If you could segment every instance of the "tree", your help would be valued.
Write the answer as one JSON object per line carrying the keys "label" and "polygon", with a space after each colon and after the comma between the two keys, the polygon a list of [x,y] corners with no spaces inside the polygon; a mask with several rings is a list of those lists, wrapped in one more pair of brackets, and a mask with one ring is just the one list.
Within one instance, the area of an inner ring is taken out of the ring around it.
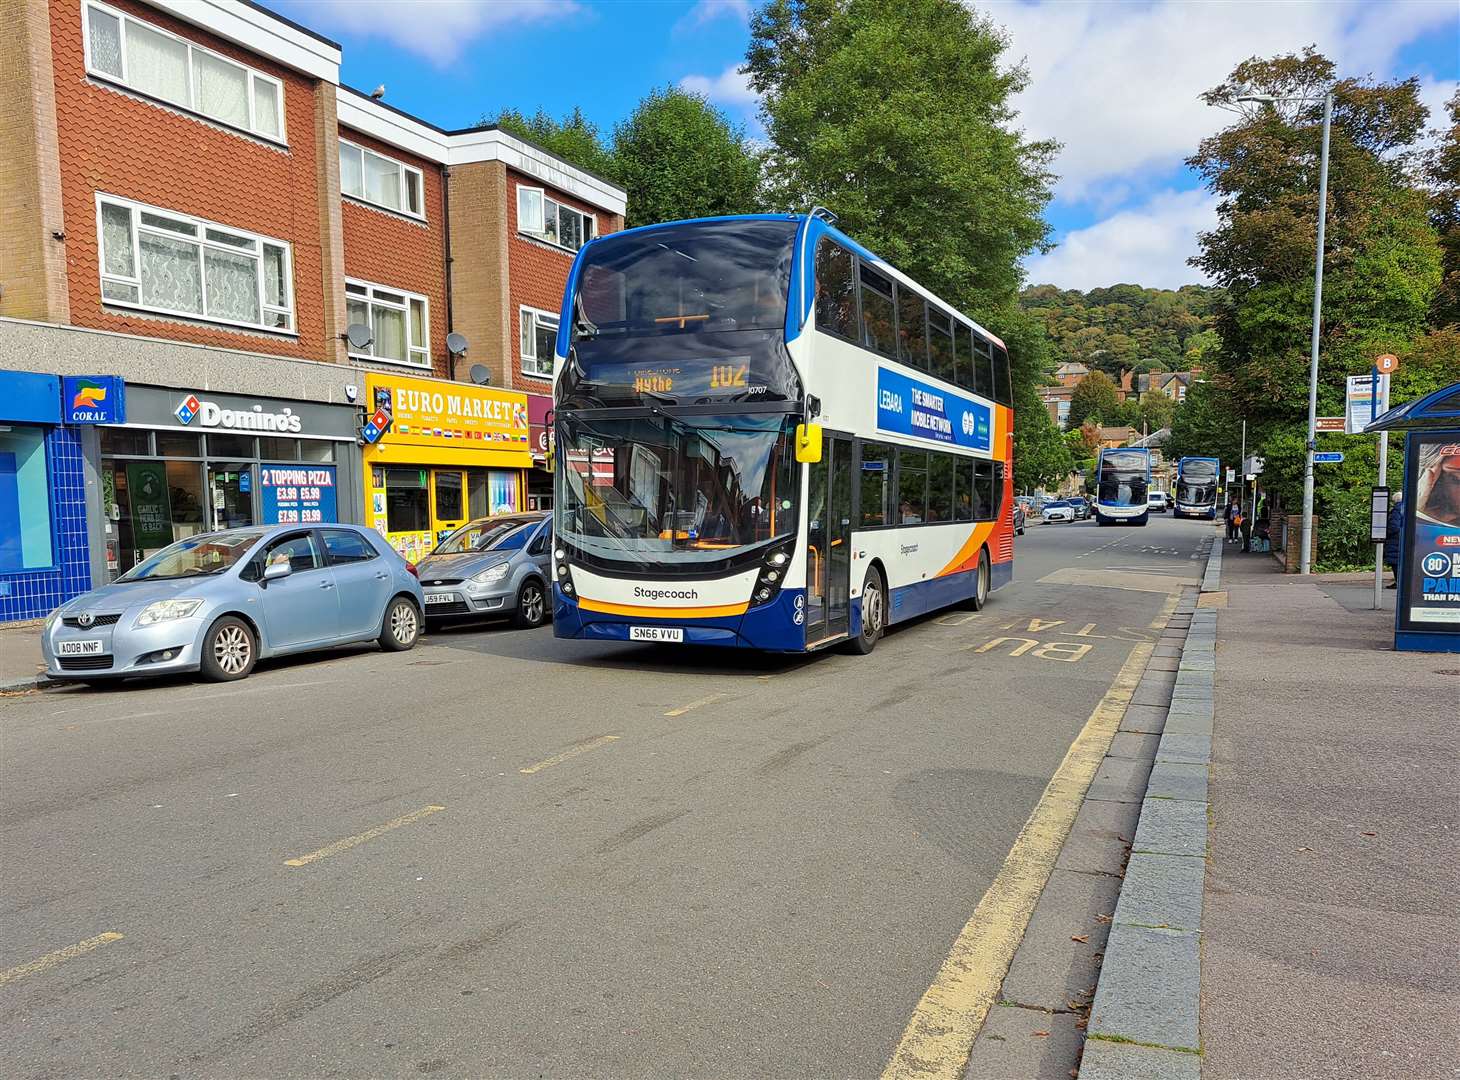
{"label": "tree", "polygon": [[580,108],[576,107],[559,122],[540,108],[530,117],[515,109],[503,109],[495,119],[484,118],[484,122],[494,123],[503,130],[535,144],[575,166],[611,180],[617,180],[617,169],[613,154],[602,138],[596,125],[588,120]]}
{"label": "tree", "polygon": [[1460,323],[1460,90],[1456,90],[1446,105],[1450,123],[1440,143],[1428,156],[1425,166],[1425,175],[1431,186],[1430,199],[1430,220],[1439,235],[1442,250],[1443,280],[1432,305],[1431,324],[1437,328]]}
{"label": "tree", "polygon": [[1151,433],[1171,425],[1177,407],[1175,402],[1160,392],[1149,392],[1139,401],[1137,426],[1143,427]]}
{"label": "tree", "polygon": [[747,147],[743,128],[734,125],[704,97],[671,87],[653,91],[643,99],[628,119],[615,128],[613,139],[614,174],[628,191],[626,224],[630,227],[669,220],[751,212],[759,208],[759,156]]}
{"label": "tree", "polygon": [[1067,426],[1076,426],[1091,418],[1108,423],[1116,422],[1120,404],[1116,383],[1104,372],[1096,370],[1089,373],[1072,391],[1070,409],[1067,422]]}

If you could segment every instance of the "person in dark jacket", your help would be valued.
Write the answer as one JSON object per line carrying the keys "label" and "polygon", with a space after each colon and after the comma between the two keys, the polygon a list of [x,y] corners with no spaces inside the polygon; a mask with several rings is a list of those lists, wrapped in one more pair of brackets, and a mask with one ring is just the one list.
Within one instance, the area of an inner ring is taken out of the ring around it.
{"label": "person in dark jacket", "polygon": [[1386,536],[1383,547],[1383,561],[1393,572],[1394,578],[1385,588],[1397,588],[1404,514],[1402,502],[1404,492],[1400,491],[1395,494],[1388,513],[1386,529]]}
{"label": "person in dark jacket", "polygon": [[1235,501],[1229,500],[1224,513],[1226,526],[1226,542],[1234,542],[1237,537],[1237,528],[1236,519],[1239,512]]}

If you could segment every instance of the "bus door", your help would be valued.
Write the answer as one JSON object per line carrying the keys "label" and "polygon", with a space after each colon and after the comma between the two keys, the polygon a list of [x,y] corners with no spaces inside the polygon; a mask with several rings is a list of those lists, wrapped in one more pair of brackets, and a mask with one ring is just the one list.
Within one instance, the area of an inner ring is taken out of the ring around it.
{"label": "bus door", "polygon": [[806,640],[809,646],[827,638],[845,635],[849,628],[850,594],[850,542],[852,503],[852,444],[850,438],[825,434],[821,461],[809,465]]}

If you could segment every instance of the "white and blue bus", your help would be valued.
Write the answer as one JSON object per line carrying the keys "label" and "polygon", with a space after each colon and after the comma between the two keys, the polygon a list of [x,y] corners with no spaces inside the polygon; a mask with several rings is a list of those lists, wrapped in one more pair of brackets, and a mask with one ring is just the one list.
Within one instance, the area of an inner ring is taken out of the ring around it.
{"label": "white and blue bus", "polygon": [[1220,460],[1213,457],[1183,457],[1177,463],[1174,496],[1174,516],[1204,517],[1213,521],[1216,517],[1220,469]]}
{"label": "white and blue bus", "polygon": [[554,411],[555,524],[553,561],[555,634],[565,638],[692,643],[799,652],[836,645],[869,652],[888,625],[957,602],[979,607],[1012,576],[1012,416],[1008,354],[1000,340],[839,231],[824,210],[802,215],[753,215],[646,226],[598,238],[583,247],[570,272],[556,345]]}
{"label": "white and blue bus", "polygon": [[1098,526],[1124,522],[1144,527],[1148,521],[1148,496],[1151,478],[1151,453],[1147,448],[1101,448],[1096,465],[1096,496],[1095,515]]}

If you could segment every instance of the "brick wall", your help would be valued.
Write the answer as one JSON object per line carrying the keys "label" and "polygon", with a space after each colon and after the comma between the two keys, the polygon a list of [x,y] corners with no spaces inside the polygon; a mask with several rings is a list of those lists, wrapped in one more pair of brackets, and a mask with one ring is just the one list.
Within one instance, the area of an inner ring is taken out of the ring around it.
{"label": "brick wall", "polygon": [[428,299],[430,347],[434,375],[452,378],[445,341],[448,328],[446,294],[444,179],[440,167],[352,129],[340,128],[340,137],[423,171],[423,203],[425,222],[348,198],[342,200],[345,276],[424,295]]}
{"label": "brick wall", "polygon": [[453,263],[451,278],[454,327],[468,339],[469,349],[462,365],[483,364],[492,372],[492,385],[512,387],[510,375],[512,344],[506,317],[508,271],[507,240],[504,224],[506,213],[506,168],[499,160],[455,166],[450,170],[449,187]]}
{"label": "brick wall", "polygon": [[[131,0],[114,0],[113,6],[279,79],[283,83],[287,149],[227,129],[88,77],[84,68],[82,5],[74,0],[50,0],[50,18],[71,323],[78,325],[218,346],[317,359],[334,358],[337,351],[329,333],[323,284],[328,256],[328,229],[320,221],[321,137],[331,125],[319,123],[315,81]],[[289,336],[204,325],[103,307],[100,294],[95,198],[97,190],[289,241],[292,245],[297,335]]]}

